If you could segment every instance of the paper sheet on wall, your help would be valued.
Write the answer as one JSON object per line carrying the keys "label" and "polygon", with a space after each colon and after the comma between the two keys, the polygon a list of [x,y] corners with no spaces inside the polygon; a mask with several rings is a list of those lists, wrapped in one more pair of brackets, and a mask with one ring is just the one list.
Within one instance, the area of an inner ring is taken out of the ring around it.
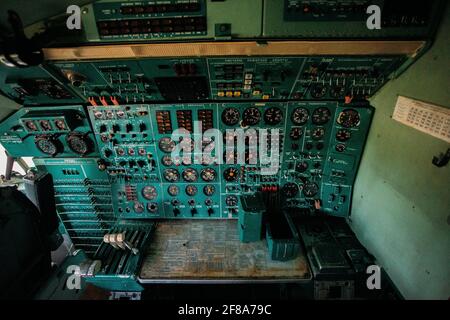
{"label": "paper sheet on wall", "polygon": [[393,119],[406,125],[414,128],[420,131],[450,143],[450,109],[428,103],[405,97],[399,95],[393,115]]}

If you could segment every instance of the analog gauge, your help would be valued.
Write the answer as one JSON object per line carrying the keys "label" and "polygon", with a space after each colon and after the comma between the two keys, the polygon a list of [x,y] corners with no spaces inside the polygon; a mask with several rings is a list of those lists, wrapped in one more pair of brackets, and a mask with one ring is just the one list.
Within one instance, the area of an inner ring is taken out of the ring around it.
{"label": "analog gauge", "polygon": [[39,121],[41,129],[44,131],[50,131],[52,129],[49,121],[45,120],[41,120]]}
{"label": "analog gauge", "polygon": [[144,210],[144,205],[142,203],[136,202],[133,207],[134,211],[137,213],[142,213]]}
{"label": "analog gauge", "polygon": [[251,107],[244,110],[243,115],[243,126],[251,126],[255,125],[259,123],[261,117],[261,113],[260,112],[257,108],[253,107]]}
{"label": "analog gauge", "polygon": [[159,140],[159,146],[160,150],[166,153],[168,153],[172,152],[175,148],[175,142],[170,138],[168,137],[164,137]]}
{"label": "analog gauge", "polygon": [[325,133],[325,129],[322,127],[317,127],[313,129],[312,130],[311,135],[314,140],[319,140],[323,137]]}
{"label": "analog gauge", "polygon": [[78,154],[81,155],[85,155],[89,153],[93,144],[91,140],[85,135],[81,134],[71,134],[67,136],[67,143],[69,147],[73,152]]}
{"label": "analog gauge", "polygon": [[59,141],[51,137],[43,136],[39,136],[35,138],[35,144],[40,151],[48,155],[53,156],[54,156],[59,153],[62,149],[61,145]]}
{"label": "analog gauge", "polygon": [[320,125],[326,124],[329,120],[331,116],[331,113],[329,109],[325,107],[322,107],[315,109],[312,115],[312,120],[313,124]]}
{"label": "analog gauge", "polygon": [[144,187],[143,187],[141,192],[143,197],[147,200],[151,200],[156,199],[157,195],[157,191],[155,187],[153,186],[146,186]]}
{"label": "analog gauge", "polygon": [[236,206],[238,202],[238,200],[237,196],[233,195],[228,195],[225,200],[227,206]]}
{"label": "analog gauge", "polygon": [[336,140],[341,141],[339,142],[344,142],[350,139],[351,137],[351,132],[345,129],[341,129],[337,131],[336,136]]}
{"label": "analog gauge", "polygon": [[308,182],[304,185],[303,190],[303,194],[307,197],[312,197],[316,195],[319,191],[319,188],[317,184],[312,182]]}
{"label": "analog gauge", "polygon": [[175,185],[170,185],[167,190],[169,195],[172,196],[177,196],[179,193],[179,187]]}
{"label": "analog gauge", "polygon": [[55,120],[55,125],[58,130],[66,130],[66,125],[64,120],[62,119],[59,119]]}
{"label": "analog gauge", "polygon": [[203,193],[207,196],[211,196],[215,193],[215,189],[214,185],[205,185],[203,189]]}
{"label": "analog gauge", "polygon": [[184,170],[182,174],[183,179],[187,182],[195,182],[197,179],[197,172],[195,169],[191,168],[188,168]]}
{"label": "analog gauge", "polygon": [[189,196],[195,196],[197,193],[197,187],[193,185],[187,185],[185,189],[186,194]]}
{"label": "analog gauge", "polygon": [[323,97],[326,93],[327,90],[325,85],[318,83],[311,87],[310,93],[312,97],[317,99]]}
{"label": "analog gauge", "polygon": [[38,129],[35,123],[33,122],[35,121],[27,121],[26,120],[25,125],[29,131],[38,131]]}
{"label": "analog gauge", "polygon": [[296,171],[301,173],[305,172],[308,168],[308,163],[304,161],[297,163],[295,169]]}
{"label": "analog gauge", "polygon": [[337,118],[337,123],[342,126],[346,128],[351,128],[359,126],[360,122],[360,116],[358,112],[356,110],[352,109],[347,109],[341,112],[340,112]]}
{"label": "analog gauge", "polygon": [[179,172],[175,169],[171,169],[169,168],[164,170],[163,175],[166,181],[173,182],[177,182],[179,179]]}
{"label": "analog gauge", "polygon": [[206,168],[202,170],[200,175],[201,175],[202,180],[206,181],[207,182],[214,181],[216,177],[216,172],[214,169],[210,168]]}
{"label": "analog gauge", "polygon": [[238,178],[238,169],[234,168],[235,167],[232,167],[225,169],[223,173],[224,179],[228,182],[235,182]]}
{"label": "analog gauge", "polygon": [[158,204],[155,202],[149,202],[151,203],[147,203],[147,210],[152,213],[153,213],[157,212],[158,208]]}
{"label": "analog gauge", "polygon": [[264,114],[264,120],[266,124],[271,125],[276,125],[280,123],[282,121],[283,117],[283,113],[280,108],[274,107],[270,107],[272,108],[267,109]]}
{"label": "analog gauge", "polygon": [[103,113],[102,111],[98,111],[98,110],[94,112],[94,117],[97,119],[102,119],[103,117]]}
{"label": "analog gauge", "polygon": [[122,110],[118,110],[116,113],[117,117],[120,118],[124,118],[125,114],[126,113]]}
{"label": "analog gauge", "polygon": [[346,88],[342,86],[333,86],[330,90],[330,95],[334,98],[340,98],[344,97]]}
{"label": "analog gauge", "polygon": [[109,119],[113,119],[114,117],[114,112],[112,110],[108,110],[107,112],[106,110],[106,117]]}
{"label": "analog gauge", "polygon": [[292,128],[289,135],[292,140],[298,140],[303,136],[304,130],[303,128],[295,127],[293,128]]}
{"label": "analog gauge", "polygon": [[282,191],[284,195],[288,198],[290,198],[295,197],[298,193],[299,189],[296,183],[295,183],[289,182],[291,183],[287,183],[282,187]]}
{"label": "analog gauge", "polygon": [[344,152],[346,148],[347,147],[343,144],[337,144],[335,148],[336,151],[340,152]]}
{"label": "analog gauge", "polygon": [[228,125],[226,126],[231,126],[235,125],[239,122],[240,118],[240,114],[237,108],[225,108],[227,109],[223,110],[221,117],[224,124]]}
{"label": "analog gauge", "polygon": [[291,121],[296,125],[303,125],[307,122],[309,117],[309,113],[307,109],[299,107],[293,111],[293,112],[291,116]]}

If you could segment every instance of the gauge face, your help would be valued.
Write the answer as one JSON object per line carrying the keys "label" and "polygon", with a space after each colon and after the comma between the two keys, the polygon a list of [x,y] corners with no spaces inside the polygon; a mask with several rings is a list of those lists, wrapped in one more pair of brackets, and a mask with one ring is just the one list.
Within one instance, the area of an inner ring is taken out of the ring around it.
{"label": "gauge face", "polygon": [[272,108],[267,109],[264,114],[264,120],[266,124],[270,125],[274,125],[278,124],[282,121],[283,117],[283,113],[282,113],[281,109],[280,109],[276,107],[270,107]]}
{"label": "gauge face", "polygon": [[301,173],[305,172],[308,168],[308,163],[304,161],[297,163],[295,169],[296,171]]}
{"label": "gauge face", "polygon": [[38,129],[36,125],[33,121],[27,121],[26,120],[25,125],[29,131],[37,131]]}
{"label": "gauge face", "polygon": [[347,109],[338,114],[337,123],[342,126],[346,128],[351,128],[359,126],[360,122],[360,116],[358,112],[356,110],[352,109]]}
{"label": "gauge face", "polygon": [[67,142],[70,149],[74,152],[81,155],[84,155],[90,152],[90,148],[91,142],[88,137],[84,135],[80,135],[74,134],[76,135],[69,135],[67,138]]}
{"label": "gauge face", "polygon": [[322,107],[315,109],[312,115],[312,120],[313,124],[320,125],[326,124],[329,120],[331,116],[331,113],[329,109],[325,107]]}
{"label": "gauge face", "polygon": [[195,196],[197,194],[197,190],[198,191],[196,186],[192,185],[188,185],[187,187],[186,185],[185,191],[188,196]]}
{"label": "gauge face", "polygon": [[291,121],[296,125],[303,125],[307,122],[309,117],[309,113],[307,109],[299,107],[293,111],[293,112],[291,116]]}
{"label": "gauge face", "polygon": [[350,139],[351,137],[351,132],[345,129],[341,129],[337,131],[336,135],[336,139],[341,142],[344,142]]}
{"label": "gauge face", "polygon": [[157,195],[157,191],[155,187],[153,186],[145,186],[142,190],[141,192],[143,197],[147,200],[151,200],[156,199]]}
{"label": "gauge face", "polygon": [[237,108],[225,108],[227,109],[223,110],[221,117],[224,124],[231,126],[235,125],[239,122],[240,118],[240,114]]}
{"label": "gauge face", "polygon": [[210,168],[206,168],[202,170],[200,175],[201,175],[202,180],[207,182],[214,181],[216,177],[216,172],[214,169]]}
{"label": "gauge face", "polygon": [[175,185],[170,185],[168,188],[168,194],[172,196],[177,196],[179,193],[179,187]]}
{"label": "gauge face", "polygon": [[164,137],[159,140],[159,146],[160,150],[166,153],[168,153],[172,152],[175,148],[175,142],[170,138],[168,137]]}
{"label": "gauge face", "polygon": [[103,113],[102,111],[98,111],[98,110],[94,112],[94,116],[96,119],[100,119],[103,118]]}
{"label": "gauge face", "polygon": [[346,148],[347,147],[343,144],[338,144],[335,146],[335,150],[339,152],[344,152]]}
{"label": "gauge face", "polygon": [[179,179],[179,172],[175,169],[165,169],[163,173],[163,176],[166,181],[173,182],[177,182]]}
{"label": "gauge face", "polygon": [[211,196],[215,193],[215,189],[214,185],[205,185],[203,189],[203,193],[207,196]]}
{"label": "gauge face", "polygon": [[51,138],[47,137],[40,137],[35,140],[35,143],[38,149],[42,152],[51,156],[55,156],[58,152],[58,142],[55,140]]}
{"label": "gauge face", "polygon": [[254,107],[251,107],[244,110],[243,115],[243,125],[246,126],[250,126],[258,124],[261,118],[261,114],[259,110],[258,109]]}
{"label": "gauge face", "polygon": [[340,98],[344,97],[346,88],[342,86],[333,86],[330,90],[330,95],[334,98]]}
{"label": "gauge face", "polygon": [[136,202],[133,207],[134,211],[137,213],[142,213],[144,210],[144,205],[142,203]]}
{"label": "gauge face", "polygon": [[323,97],[326,93],[327,89],[326,88],[323,84],[315,84],[311,89],[310,93],[312,97],[316,98],[320,98]]}
{"label": "gauge face", "polygon": [[238,200],[237,196],[233,195],[229,195],[227,196],[225,201],[227,206],[236,206],[238,202]]}
{"label": "gauge face", "polygon": [[233,182],[237,180],[238,178],[238,169],[234,168],[235,167],[231,167],[226,169],[225,169],[223,173],[224,179],[229,182]]}
{"label": "gauge face", "polygon": [[183,179],[187,182],[195,182],[197,179],[197,172],[196,170],[191,168],[188,168],[184,170],[182,174]]}
{"label": "gauge face", "polygon": [[316,140],[320,140],[324,135],[325,133],[325,129],[321,127],[317,127],[313,129],[311,133],[312,138]]}
{"label": "gauge face", "polygon": [[155,202],[149,202],[151,203],[147,203],[147,210],[152,213],[153,213],[157,212],[158,208],[158,204]]}
{"label": "gauge face", "polygon": [[51,126],[49,121],[45,120],[40,120],[39,122],[42,130],[44,131],[48,131],[51,130]]}
{"label": "gauge face", "polygon": [[125,114],[126,113],[122,110],[118,110],[116,113],[117,117],[120,118],[124,118]]}
{"label": "gauge face", "polygon": [[317,184],[312,182],[309,182],[305,184],[303,188],[303,194],[307,197],[312,197],[316,195],[319,191],[319,188]]}
{"label": "gauge face", "polygon": [[282,190],[283,194],[288,198],[290,198],[295,197],[298,193],[299,189],[296,183],[287,183],[283,186]]}
{"label": "gauge face", "polygon": [[289,135],[292,140],[298,140],[303,136],[304,130],[303,128],[295,127],[293,128],[292,128]]}

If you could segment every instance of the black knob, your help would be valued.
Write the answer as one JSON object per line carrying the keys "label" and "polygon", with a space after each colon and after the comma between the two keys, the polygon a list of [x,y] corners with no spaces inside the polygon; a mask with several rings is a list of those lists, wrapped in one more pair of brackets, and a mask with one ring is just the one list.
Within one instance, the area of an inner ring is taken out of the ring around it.
{"label": "black knob", "polygon": [[114,124],[112,127],[113,132],[116,133],[120,131],[120,126],[118,124]]}
{"label": "black knob", "polygon": [[212,208],[208,208],[207,213],[208,211],[208,216],[212,216],[210,215],[214,214],[214,210]]}
{"label": "black knob", "polygon": [[173,211],[173,213],[175,217],[179,215],[180,214],[180,210],[178,208],[174,208]]}
{"label": "black knob", "polygon": [[144,132],[146,130],[146,126],[145,123],[140,123],[139,128],[140,132]]}
{"label": "black knob", "polygon": [[191,215],[193,216],[197,214],[198,213],[196,208],[192,208],[191,211]]}
{"label": "black knob", "polygon": [[102,124],[99,129],[100,133],[102,133],[107,131],[107,126],[104,124]]}
{"label": "black knob", "polygon": [[132,131],[133,129],[133,125],[131,123],[127,123],[129,124],[126,124],[126,131],[127,133]]}

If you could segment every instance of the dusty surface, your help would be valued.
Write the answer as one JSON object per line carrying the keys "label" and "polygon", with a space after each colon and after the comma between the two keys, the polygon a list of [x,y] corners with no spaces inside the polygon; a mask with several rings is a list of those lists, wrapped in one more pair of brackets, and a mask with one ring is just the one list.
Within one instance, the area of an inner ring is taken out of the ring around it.
{"label": "dusty surface", "polygon": [[206,220],[178,220],[172,221],[159,222],[154,235],[143,262],[140,275],[141,279],[205,280],[209,279],[216,280],[272,280],[295,279],[301,280],[310,278],[309,269],[305,258],[302,254],[295,260],[284,262],[272,261],[269,257],[265,239],[255,243],[244,244],[239,241],[237,227],[237,221],[229,220],[210,221]]}

